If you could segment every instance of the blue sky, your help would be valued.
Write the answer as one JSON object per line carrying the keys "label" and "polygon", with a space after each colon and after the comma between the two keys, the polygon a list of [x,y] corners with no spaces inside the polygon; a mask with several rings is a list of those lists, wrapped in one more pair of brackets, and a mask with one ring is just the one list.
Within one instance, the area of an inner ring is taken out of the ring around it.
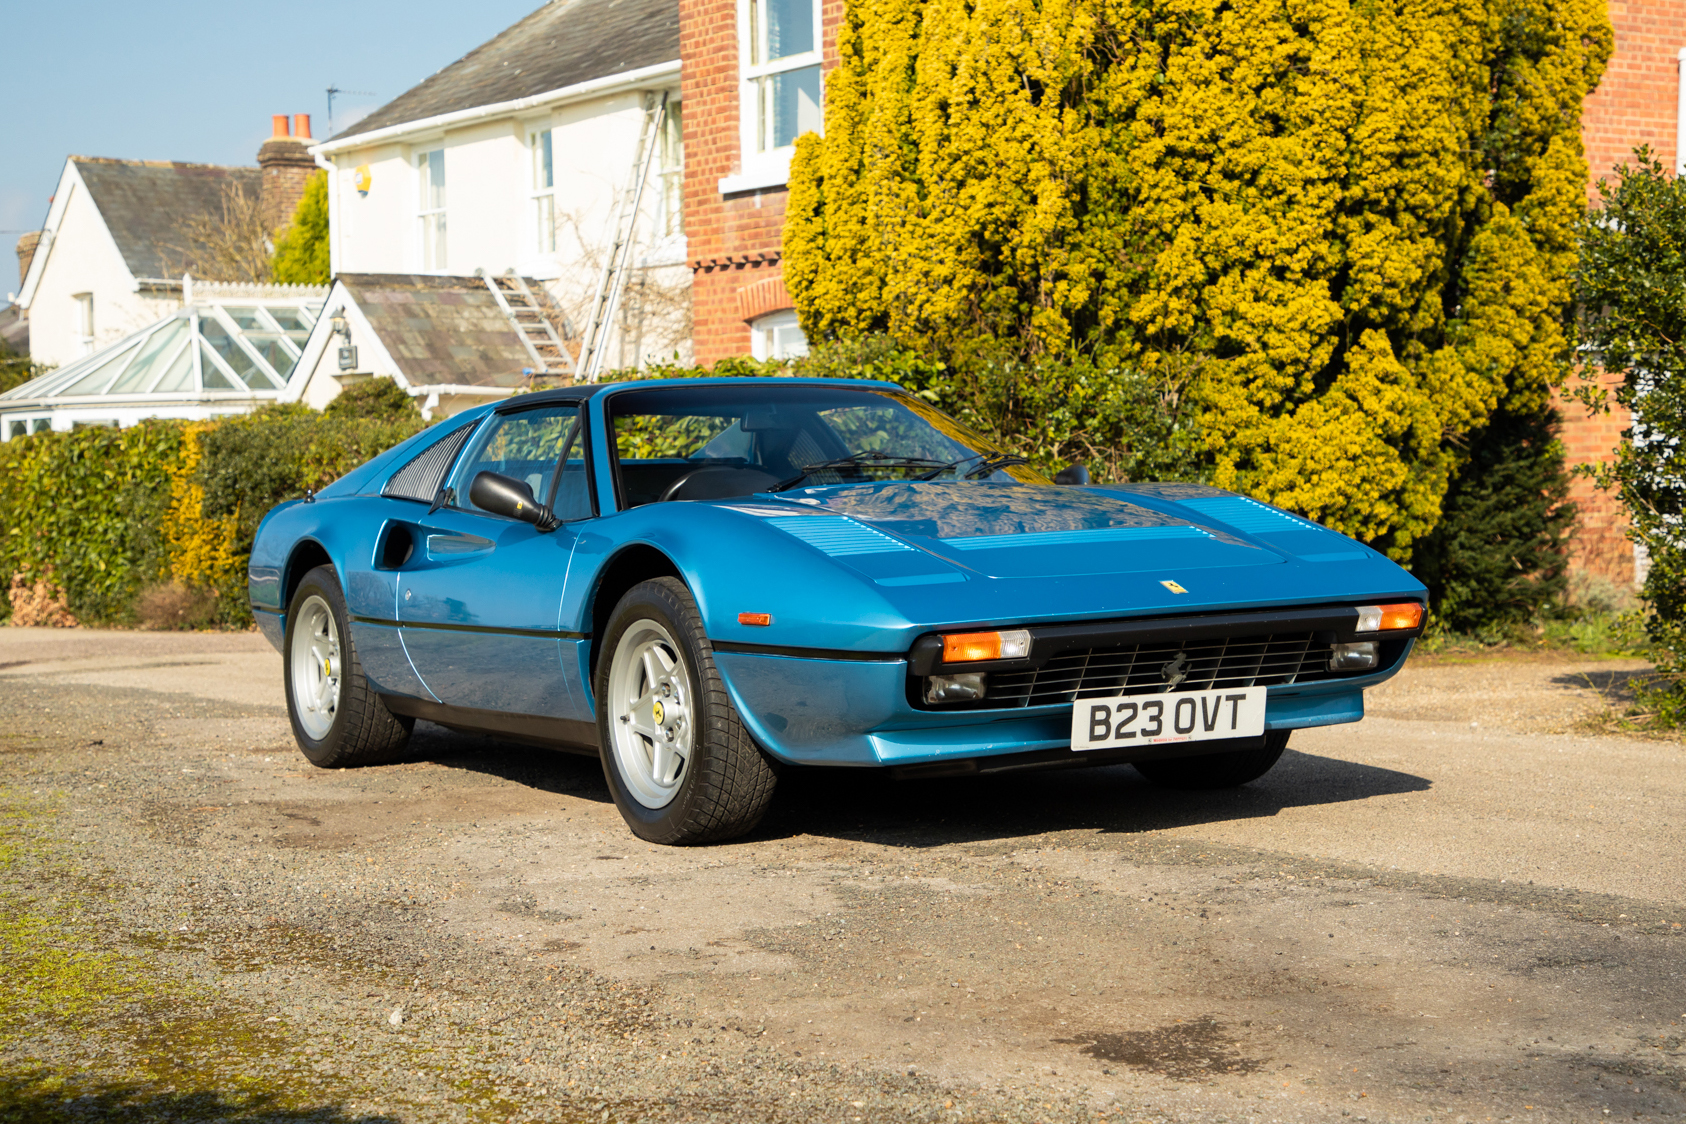
{"label": "blue sky", "polygon": [[327,136],[325,91],[330,85],[374,95],[335,97],[334,124],[339,129],[401,93],[541,6],[541,0],[355,0],[351,4],[301,0],[285,5],[189,0],[169,4],[54,0],[50,3],[6,4],[0,34],[7,47],[0,77],[7,107],[0,122],[0,296],[17,287],[13,247],[22,232],[40,227],[67,155],[251,165],[276,113],[310,113],[316,137]]}

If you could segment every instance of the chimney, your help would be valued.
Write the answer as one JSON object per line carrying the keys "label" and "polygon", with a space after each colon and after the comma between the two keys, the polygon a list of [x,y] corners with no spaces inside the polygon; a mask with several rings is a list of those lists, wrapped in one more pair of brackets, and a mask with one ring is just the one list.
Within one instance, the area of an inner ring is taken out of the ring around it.
{"label": "chimney", "polygon": [[290,130],[289,116],[281,114],[272,116],[272,136],[259,148],[258,159],[262,177],[260,206],[264,220],[271,230],[278,231],[290,223],[310,176],[318,169],[307,151],[307,143],[310,139],[309,116],[303,113],[293,117],[298,128]]}
{"label": "chimney", "polygon": [[20,289],[28,273],[32,260],[42,236],[43,231],[33,231],[24,234],[18,241],[16,245],[16,251],[19,261],[19,267]]}

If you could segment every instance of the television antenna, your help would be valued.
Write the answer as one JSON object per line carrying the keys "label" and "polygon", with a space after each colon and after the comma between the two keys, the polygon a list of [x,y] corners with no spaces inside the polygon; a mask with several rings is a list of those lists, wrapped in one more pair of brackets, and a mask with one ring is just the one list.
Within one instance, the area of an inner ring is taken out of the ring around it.
{"label": "television antenna", "polygon": [[333,118],[333,106],[334,98],[338,95],[344,94],[356,96],[377,96],[374,92],[345,90],[331,84],[326,90],[327,100],[327,136],[331,137],[334,133]]}

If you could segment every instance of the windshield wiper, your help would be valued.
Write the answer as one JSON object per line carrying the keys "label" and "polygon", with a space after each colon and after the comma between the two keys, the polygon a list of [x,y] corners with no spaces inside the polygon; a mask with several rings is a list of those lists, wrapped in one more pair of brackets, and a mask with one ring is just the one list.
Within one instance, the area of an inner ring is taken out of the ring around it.
{"label": "windshield wiper", "polygon": [[[896,456],[873,450],[865,450],[837,459],[805,466],[801,473],[770,488],[767,492],[779,492],[792,487],[817,472],[870,465],[877,467],[921,467],[941,464],[941,462],[926,458]],[[938,471],[950,466],[943,465]]]}
{"label": "windshield wiper", "polygon": [[964,473],[961,478],[968,479],[981,475],[987,475],[1001,468],[1014,465],[1031,463],[1026,458],[1012,454],[976,454],[943,464],[931,471],[916,478],[923,481],[934,479],[946,471],[980,458],[979,463]]}

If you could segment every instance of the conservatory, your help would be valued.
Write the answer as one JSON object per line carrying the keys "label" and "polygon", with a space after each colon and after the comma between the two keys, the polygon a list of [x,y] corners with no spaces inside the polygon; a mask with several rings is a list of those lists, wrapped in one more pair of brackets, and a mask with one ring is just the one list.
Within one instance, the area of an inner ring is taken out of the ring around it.
{"label": "conservatory", "polygon": [[325,287],[200,284],[185,286],[187,300],[174,313],[95,353],[0,394],[0,441],[47,430],[68,430],[82,426],[128,426],[153,417],[200,419],[246,412],[279,398],[320,309]]}

